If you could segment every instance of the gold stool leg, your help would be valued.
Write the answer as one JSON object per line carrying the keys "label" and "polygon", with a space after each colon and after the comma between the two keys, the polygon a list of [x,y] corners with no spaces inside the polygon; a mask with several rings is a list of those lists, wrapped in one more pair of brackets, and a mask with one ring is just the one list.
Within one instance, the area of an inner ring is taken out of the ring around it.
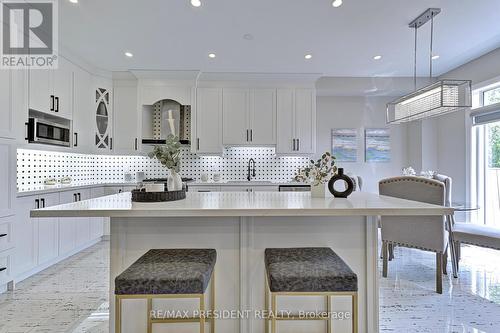
{"label": "gold stool leg", "polygon": [[115,333],[121,333],[121,299],[117,296],[115,296]]}
{"label": "gold stool leg", "polygon": [[200,325],[200,333],[204,333],[205,329],[205,313],[204,315],[205,307],[205,303],[204,294],[201,294],[200,297],[200,304],[199,308],[200,312],[200,317],[199,321]]}
{"label": "gold stool leg", "polygon": [[[265,312],[268,312],[269,310],[269,289],[267,279],[267,274],[265,274],[265,284],[264,282],[265,293],[264,298],[265,296],[265,301],[264,308]],[[269,313],[267,313],[267,315],[265,319],[264,318],[265,328],[265,333],[269,333]]]}
{"label": "gold stool leg", "polygon": [[354,333],[358,333],[358,296],[357,292],[352,295],[352,321],[353,319],[352,326],[353,326],[352,331]]}
{"label": "gold stool leg", "polygon": [[147,298],[147,331],[148,333],[152,333],[152,320],[151,316],[152,308],[152,298]]}
{"label": "gold stool leg", "polygon": [[330,295],[327,295],[326,298],[326,309],[328,318],[327,319],[327,333],[331,333],[331,318],[329,317],[331,312],[331,299]]}
{"label": "gold stool leg", "polygon": [[276,294],[271,292],[271,310],[273,314],[273,315],[271,319],[271,331],[272,333],[276,333],[277,331],[277,323],[276,319],[277,307],[277,303],[276,305],[277,298]]}
{"label": "gold stool leg", "polygon": [[210,324],[210,333],[214,333],[215,331],[215,296],[215,268],[212,274],[211,289],[211,306],[212,314]]}

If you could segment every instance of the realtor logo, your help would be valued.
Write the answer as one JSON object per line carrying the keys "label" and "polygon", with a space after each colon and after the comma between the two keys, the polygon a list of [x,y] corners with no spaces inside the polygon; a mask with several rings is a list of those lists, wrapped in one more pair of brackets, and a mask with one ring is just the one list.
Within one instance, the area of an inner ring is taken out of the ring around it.
{"label": "realtor logo", "polygon": [[0,18],[2,22],[1,41],[2,50],[0,68],[37,68],[44,69],[57,68],[57,0],[32,0],[28,2],[9,0],[0,0]]}

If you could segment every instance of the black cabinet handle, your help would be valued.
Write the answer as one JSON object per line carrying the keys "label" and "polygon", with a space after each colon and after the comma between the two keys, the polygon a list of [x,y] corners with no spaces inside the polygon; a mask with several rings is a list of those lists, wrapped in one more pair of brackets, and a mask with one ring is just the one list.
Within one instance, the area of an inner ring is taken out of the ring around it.
{"label": "black cabinet handle", "polygon": [[54,111],[54,104],[55,106],[54,99],[54,95],[50,95],[50,111]]}
{"label": "black cabinet handle", "polygon": [[300,151],[300,139],[297,139],[297,151]]}
{"label": "black cabinet handle", "polygon": [[197,150],[201,149],[200,148],[200,140],[201,139],[197,138]]}
{"label": "black cabinet handle", "polygon": [[119,189],[118,193],[122,193],[122,189]]}
{"label": "black cabinet handle", "polygon": [[59,112],[59,97],[55,97],[55,103],[56,101],[55,105],[56,104],[55,108],[55,112]]}
{"label": "black cabinet handle", "polygon": [[0,270],[0,272],[4,271],[8,268],[6,267],[1,267]]}
{"label": "black cabinet handle", "polygon": [[25,122],[25,140],[28,141],[29,141],[29,123],[27,122]]}
{"label": "black cabinet handle", "polygon": [[246,133],[246,140],[248,143],[249,139],[249,131],[247,128]]}
{"label": "black cabinet handle", "polygon": [[292,139],[292,151],[295,151],[295,139]]}
{"label": "black cabinet handle", "polygon": [[73,194],[74,198],[74,202],[78,201],[77,200],[77,194],[75,193]]}
{"label": "black cabinet handle", "polygon": [[78,134],[76,131],[74,134],[74,147],[77,147],[78,145]]}
{"label": "black cabinet handle", "polygon": [[41,199],[40,199],[42,206],[42,208],[45,208],[45,199],[43,198]]}
{"label": "black cabinet handle", "polygon": [[253,142],[253,129],[250,129],[250,142]]}
{"label": "black cabinet handle", "polygon": [[81,193],[78,193],[78,201],[81,201]]}
{"label": "black cabinet handle", "polygon": [[113,138],[110,138],[110,150],[114,149],[113,148]]}
{"label": "black cabinet handle", "polygon": [[135,138],[135,149],[137,152],[138,148],[138,138]]}
{"label": "black cabinet handle", "polygon": [[5,237],[9,234],[4,233],[2,234],[0,234],[0,238]]}
{"label": "black cabinet handle", "polygon": [[37,209],[41,208],[40,207],[40,203],[39,199],[35,199],[36,210]]}

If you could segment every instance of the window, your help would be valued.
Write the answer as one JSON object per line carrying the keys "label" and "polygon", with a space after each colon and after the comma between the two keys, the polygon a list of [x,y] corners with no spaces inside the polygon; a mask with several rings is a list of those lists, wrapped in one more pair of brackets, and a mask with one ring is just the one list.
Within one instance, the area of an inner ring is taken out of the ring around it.
{"label": "window", "polygon": [[500,103],[500,87],[496,87],[496,88],[485,90],[482,92],[483,96],[483,106],[486,106],[497,103]]}

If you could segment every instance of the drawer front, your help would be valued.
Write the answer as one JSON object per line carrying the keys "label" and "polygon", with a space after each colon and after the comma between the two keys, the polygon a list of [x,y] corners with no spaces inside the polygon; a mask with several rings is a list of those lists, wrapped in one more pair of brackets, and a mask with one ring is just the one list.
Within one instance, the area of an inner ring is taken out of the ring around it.
{"label": "drawer front", "polygon": [[12,216],[7,218],[0,218],[0,252],[6,250],[7,250],[13,247],[13,220]]}
{"label": "drawer front", "polygon": [[6,283],[11,281],[13,279],[12,270],[12,260],[13,256],[12,254],[12,250],[10,250],[6,251],[0,252],[0,285],[2,285]]}

